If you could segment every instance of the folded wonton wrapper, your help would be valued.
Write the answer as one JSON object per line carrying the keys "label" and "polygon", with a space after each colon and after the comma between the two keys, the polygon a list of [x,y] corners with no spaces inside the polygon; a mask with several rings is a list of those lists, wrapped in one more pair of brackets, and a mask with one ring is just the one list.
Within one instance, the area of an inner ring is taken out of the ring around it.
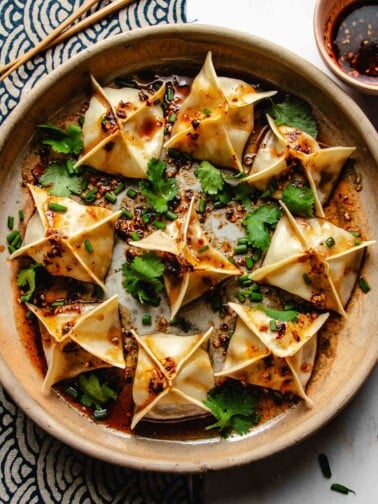
{"label": "folded wonton wrapper", "polygon": [[147,178],[147,166],[149,161],[152,157],[159,158],[162,149],[164,134],[164,116],[161,104],[165,91],[165,84],[152,95],[140,90],[126,87],[119,89],[107,87],[102,88],[92,76],[93,95],[86,113],[83,128],[83,134],[84,150],[75,166],[85,164],[107,173],[117,174],[133,178]]}
{"label": "folded wonton wrapper", "polygon": [[57,313],[48,308],[40,308],[30,304],[26,306],[37,317],[41,326],[42,341],[48,367],[43,386],[43,390],[46,394],[52,385],[63,380],[75,377],[81,373],[95,369],[112,366],[124,369],[125,365],[123,353],[123,342],[118,309],[118,297],[114,296],[102,303],[79,303],[69,306],[65,306]]}
{"label": "folded wonton wrapper", "polygon": [[233,303],[228,304],[238,315],[235,331],[230,340],[223,369],[214,376],[226,376],[244,381],[251,384],[279,391],[283,393],[290,392],[305,399],[310,406],[312,402],[305,392],[305,388],[311,376],[316,353],[317,341],[316,335],[329,316],[329,313],[318,314],[318,313],[299,314],[295,322],[283,322],[275,321],[280,330],[274,332],[270,328],[270,323],[273,319],[265,313],[265,311],[256,307],[244,306]]}
{"label": "folded wonton wrapper", "polygon": [[171,308],[171,317],[173,318],[181,307],[196,299],[229,276],[240,275],[240,270],[235,266],[222,254],[209,244],[209,242],[200,225],[194,205],[194,199],[192,199],[190,207],[184,217],[171,222],[164,231],[160,230],[155,231],[149,236],[139,241],[130,241],[130,245],[143,249],[158,252],[164,252],[174,255],[183,266],[182,272],[176,276],[168,274],[164,274],[164,281]]}
{"label": "folded wonton wrapper", "polygon": [[135,410],[131,425],[132,430],[143,418],[155,420],[163,420],[184,419],[203,414],[209,411],[202,402],[207,399],[207,392],[215,386],[211,363],[207,352],[202,347],[207,341],[212,331],[211,327],[207,332],[189,336],[179,336],[163,333],[159,333],[140,336],[133,332],[138,344],[138,358],[133,387],[133,398],[135,405]]}
{"label": "folded wonton wrapper", "polygon": [[[21,256],[29,256],[42,265],[54,276],[65,276],[86,282],[93,282],[105,289],[103,281],[111,262],[114,239],[114,222],[119,216],[120,212],[113,213],[111,210],[97,206],[84,206],[71,199],[51,195],[45,190],[29,185],[29,189],[32,195],[37,210],[28,223],[24,239],[23,246],[11,255],[11,259]],[[55,211],[48,208],[51,203],[61,205],[67,209],[63,212]],[[85,245],[87,239],[93,248],[92,252],[88,251]]]}
{"label": "folded wonton wrapper", "polygon": [[191,154],[194,158],[211,162],[218,166],[236,169],[242,172],[242,156],[245,145],[254,127],[254,104],[258,101],[273,95],[277,91],[258,92],[250,85],[238,79],[217,76],[213,65],[211,52],[209,52],[201,70],[192,83],[190,94],[185,100],[179,112],[171,133],[171,138],[165,143],[165,148],[174,148]]}
{"label": "folded wonton wrapper", "polygon": [[[322,205],[327,202],[344,164],[355,149],[354,147],[331,147],[322,149],[314,138],[303,131],[296,128],[285,126],[277,126],[272,118],[267,115],[270,129],[266,134],[255,157],[250,174],[239,181],[252,183],[258,190],[265,192],[273,179],[279,180],[287,174],[288,166],[287,162],[290,158],[298,161],[303,168],[303,180],[305,184],[309,185],[315,195],[315,212],[317,216],[324,217]],[[271,195],[277,198],[281,198],[281,189]]]}
{"label": "folded wonton wrapper", "polygon": [[[349,232],[321,218],[295,218],[291,215],[286,206],[282,204],[285,212],[278,223],[272,238],[271,243],[261,268],[255,270],[250,276],[252,280],[273,285],[312,302],[317,308],[338,311],[341,315],[346,315],[344,308],[350,298],[359,270],[364,248],[375,242],[371,241],[363,241],[356,246],[356,238]],[[331,237],[334,241],[334,246],[327,246],[326,242]]]}

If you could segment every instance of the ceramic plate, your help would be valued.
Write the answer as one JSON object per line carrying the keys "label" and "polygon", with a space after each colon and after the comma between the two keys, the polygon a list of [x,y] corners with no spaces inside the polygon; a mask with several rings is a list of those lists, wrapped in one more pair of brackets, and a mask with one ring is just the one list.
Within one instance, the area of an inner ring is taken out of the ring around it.
{"label": "ceramic plate", "polygon": [[[16,214],[25,196],[20,187],[22,162],[37,124],[51,120],[68,104],[81,101],[89,94],[89,72],[101,82],[109,81],[116,76],[148,70],[198,71],[210,49],[218,75],[238,75],[246,79],[266,82],[269,89],[278,89],[306,99],[311,105],[321,131],[321,137],[331,145],[355,145],[354,162],[343,175],[352,183],[356,176],[362,188],[350,212],[356,212],[368,238],[374,239],[377,217],[377,171],[378,151],[375,130],[355,103],[320,71],[295,55],[264,40],[229,30],[197,25],[173,25],[138,30],[115,37],[90,48],[60,67],[25,97],[3,128],[0,156],[1,215],[2,230],[1,243],[5,244],[8,231],[6,227],[7,216]],[[54,394],[48,397],[41,393],[42,378],[30,361],[20,338],[14,308],[16,299],[5,245],[0,255],[0,271],[2,282],[2,302],[0,306],[0,377],[5,387],[22,409],[40,426],[64,442],[91,455],[110,462],[140,469],[172,471],[200,471],[223,468],[260,459],[297,443],[321,427],[343,408],[360,387],[376,363],[378,351],[376,332],[378,316],[374,291],[366,295],[357,287],[347,308],[348,319],[337,323],[337,338],[330,347],[321,352],[308,390],[315,404],[313,408],[307,408],[303,401],[297,403],[283,413],[257,426],[246,436],[235,436],[228,440],[216,437],[172,436],[167,439],[148,436],[124,434],[91,421]],[[373,288],[378,282],[377,248],[372,246],[366,254],[362,271]]]}

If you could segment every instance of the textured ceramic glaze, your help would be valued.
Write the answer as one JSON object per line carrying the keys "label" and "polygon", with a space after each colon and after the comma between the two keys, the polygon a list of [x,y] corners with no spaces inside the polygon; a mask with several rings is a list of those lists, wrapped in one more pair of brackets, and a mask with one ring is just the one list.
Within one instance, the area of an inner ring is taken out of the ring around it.
{"label": "textured ceramic glaze", "polygon": [[[148,69],[199,69],[208,51],[212,51],[218,73],[233,73],[269,82],[269,87],[278,88],[309,100],[322,132],[322,138],[334,145],[356,145],[355,166],[362,179],[363,189],[359,211],[365,224],[364,229],[369,238],[374,238],[376,217],[378,213],[376,195],[378,189],[376,175],[378,152],[375,131],[360,109],[329,79],[307,62],[269,42],[229,30],[197,25],[177,25],[136,30],[100,44],[77,56],[43,81],[18,107],[5,126],[0,151],[0,182],[3,189],[0,198],[0,219],[5,229],[7,215],[17,213],[23,194],[20,185],[20,164],[36,125],[51,118],[69,102],[81,100],[89,90],[89,71],[102,82],[118,75]],[[44,429],[73,447],[105,460],[140,469],[172,471],[200,471],[223,468],[263,458],[298,442],[319,428],[342,409],[360,387],[376,363],[378,352],[376,330],[378,319],[374,295],[366,295],[357,289],[348,308],[348,320],[342,325],[332,357],[320,360],[309,390],[316,406],[310,410],[302,402],[274,419],[257,427],[247,436],[228,440],[213,438],[187,441],[154,439],[123,434],[93,423],[66,404],[54,394],[46,398],[41,392],[42,378],[28,359],[19,337],[14,311],[15,296],[12,289],[12,273],[7,260],[7,251],[0,253],[0,272],[2,280],[3,300],[0,306],[0,378],[17,403]],[[377,284],[377,248],[371,247],[364,262],[364,273],[373,287]],[[3,229],[1,240],[4,244],[7,230]]]}
{"label": "textured ceramic glaze", "polygon": [[342,81],[348,85],[358,90],[369,94],[378,95],[378,85],[361,81],[354,78],[345,73],[340,67],[336,61],[332,49],[332,30],[334,23],[340,12],[357,1],[355,0],[317,0],[314,11],[314,15],[313,24],[316,43],[320,54],[325,63],[332,72]]}

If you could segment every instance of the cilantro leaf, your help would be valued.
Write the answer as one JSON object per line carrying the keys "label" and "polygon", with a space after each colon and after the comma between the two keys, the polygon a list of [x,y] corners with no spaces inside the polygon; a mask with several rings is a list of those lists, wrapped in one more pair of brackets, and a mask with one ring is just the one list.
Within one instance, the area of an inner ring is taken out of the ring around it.
{"label": "cilantro leaf", "polygon": [[106,404],[110,400],[117,400],[117,394],[112,388],[105,384],[101,384],[98,376],[93,373],[89,374],[80,374],[78,379],[78,383],[81,390],[92,402],[94,407]]}
{"label": "cilantro leaf", "polygon": [[165,213],[168,209],[168,203],[176,197],[178,193],[178,187],[175,178],[166,176],[166,162],[162,160],[157,160],[156,158],[152,158],[148,164],[147,176],[149,180],[144,180],[140,182],[140,190],[143,195],[146,196],[149,204],[157,213]]}
{"label": "cilantro leaf", "polygon": [[43,187],[48,187],[47,191],[52,195],[64,197],[70,197],[72,193],[80,192],[80,179],[76,175],[70,176],[64,163],[60,162],[51,162],[40,178],[40,182]]}
{"label": "cilantro leaf", "polygon": [[141,304],[148,303],[155,304],[159,299],[156,294],[162,291],[163,285],[161,278],[164,272],[164,265],[160,258],[153,252],[147,252],[141,256],[137,256],[129,263],[123,264],[123,274],[124,278],[123,285],[127,292],[133,295]]}
{"label": "cilantro leaf", "polygon": [[209,391],[207,400],[203,404],[209,408],[218,421],[210,426],[206,427],[207,430],[214,428],[218,428],[223,437],[228,437],[233,430],[238,434],[242,435],[248,432],[250,427],[258,423],[260,418],[256,410],[258,406],[258,399],[253,393],[250,387],[244,386],[239,382],[234,380],[228,380],[219,387],[216,387]]}
{"label": "cilantro leaf", "polygon": [[312,217],[314,214],[314,205],[315,197],[313,192],[310,187],[306,186],[298,187],[294,184],[290,183],[283,189],[282,194],[282,199],[288,208],[293,214],[298,215],[304,217]]}
{"label": "cilantro leaf", "polygon": [[260,309],[266,313],[269,317],[275,320],[286,322],[296,322],[299,314],[299,312],[295,310],[278,310],[269,308],[262,305],[259,305],[259,309]]}
{"label": "cilantro leaf", "polygon": [[209,195],[215,195],[223,189],[224,183],[222,172],[208,161],[201,161],[199,168],[195,171],[195,175],[199,178],[201,185],[202,190]]}
{"label": "cilantro leaf", "polygon": [[16,282],[18,287],[22,288],[24,291],[20,298],[21,302],[28,302],[31,300],[36,288],[36,270],[42,266],[39,264],[33,264],[27,268],[20,270],[17,276]]}
{"label": "cilantro leaf", "polygon": [[51,146],[54,151],[61,154],[71,154],[78,155],[83,148],[82,131],[79,125],[70,124],[66,129],[66,130],[56,127],[50,124],[41,124],[37,126],[44,131],[48,136],[43,140],[42,144]]}
{"label": "cilantro leaf", "polygon": [[311,108],[307,102],[298,98],[291,96],[286,96],[283,102],[276,104],[273,103],[269,113],[274,119],[278,126],[283,125],[297,128],[304,131],[314,138],[316,138],[318,133],[317,125],[311,111]]}
{"label": "cilantro leaf", "polygon": [[252,212],[247,214],[243,222],[243,223],[246,228],[247,237],[249,242],[253,247],[265,250],[269,247],[270,241],[269,226],[272,226],[276,224],[280,217],[281,213],[279,208],[275,206],[262,205]]}
{"label": "cilantro leaf", "polygon": [[254,187],[246,182],[242,182],[233,188],[234,190],[234,199],[237,201],[241,202],[244,207],[248,210],[252,210],[251,203],[251,196],[255,194],[256,191]]}

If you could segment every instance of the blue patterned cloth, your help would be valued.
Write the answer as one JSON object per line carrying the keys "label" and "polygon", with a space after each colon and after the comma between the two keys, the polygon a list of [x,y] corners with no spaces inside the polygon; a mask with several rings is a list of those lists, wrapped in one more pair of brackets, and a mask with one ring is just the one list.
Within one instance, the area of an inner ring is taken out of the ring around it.
{"label": "blue patterned cloth", "polygon": [[[77,452],[51,437],[34,424],[15,404],[0,385],[0,503],[24,504],[55,503],[85,504],[94,503],[136,503],[140,504],[167,503],[182,504],[201,501],[198,492],[200,479],[178,474],[164,474],[149,472],[141,472],[111,465]],[[20,100],[42,77],[79,52],[98,41],[137,27],[166,23],[185,22],[185,0],[141,0],[43,53],[22,66],[0,85],[0,123],[4,121]],[[82,0],[0,0],[0,62],[4,64],[27,51],[59,24],[75,9],[82,4]],[[109,2],[98,2],[97,9]]]}

